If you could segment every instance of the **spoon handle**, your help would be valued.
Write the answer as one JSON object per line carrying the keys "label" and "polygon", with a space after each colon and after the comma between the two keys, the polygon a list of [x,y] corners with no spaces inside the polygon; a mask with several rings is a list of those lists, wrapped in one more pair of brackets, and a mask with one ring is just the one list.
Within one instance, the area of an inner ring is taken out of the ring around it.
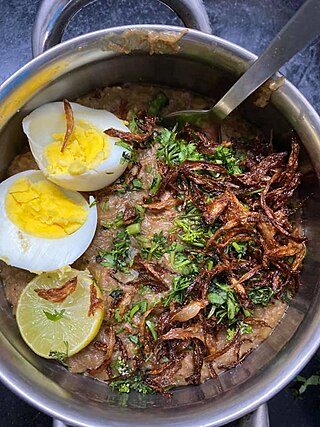
{"label": "spoon handle", "polygon": [[290,59],[298,52],[304,48],[320,34],[320,0],[307,0],[283,28],[273,40],[268,47],[262,54],[238,80],[211,110],[210,114],[222,120],[253,92],[265,82],[270,77],[276,72]]}

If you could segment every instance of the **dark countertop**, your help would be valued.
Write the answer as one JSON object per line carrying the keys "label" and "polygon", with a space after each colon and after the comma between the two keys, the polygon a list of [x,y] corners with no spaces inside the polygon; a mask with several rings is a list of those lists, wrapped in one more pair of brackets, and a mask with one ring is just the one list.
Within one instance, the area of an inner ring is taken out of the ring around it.
{"label": "dark countertop", "polygon": [[[236,43],[257,54],[261,53],[268,43],[299,7],[304,0],[205,0],[214,34]],[[156,0],[99,0],[78,14],[67,29],[65,39],[87,32],[114,25],[153,23],[179,25],[180,21],[174,14]],[[0,0],[0,83],[31,59],[31,31],[39,0]],[[303,399],[295,400],[290,385],[272,399],[268,404],[272,427],[320,427],[320,397],[319,388],[310,387],[305,394]],[[320,39],[318,39],[289,62],[282,70],[289,80],[294,83],[320,114]],[[21,400],[0,384],[1,426],[28,427],[46,427],[52,425],[52,420]],[[302,373],[306,377],[320,370],[320,360],[315,356]]]}

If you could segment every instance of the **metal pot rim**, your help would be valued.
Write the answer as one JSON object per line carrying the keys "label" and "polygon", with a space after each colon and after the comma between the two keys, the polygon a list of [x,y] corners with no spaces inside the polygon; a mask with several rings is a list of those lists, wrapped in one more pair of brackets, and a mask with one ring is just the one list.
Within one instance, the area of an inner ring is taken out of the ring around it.
{"label": "metal pot rim", "polygon": [[[303,367],[316,351],[320,343],[320,311],[307,313],[295,335],[299,337],[299,350],[290,341],[285,349],[286,357],[282,356],[281,362],[268,371],[268,378],[264,375],[258,386],[254,383],[250,389],[242,390],[241,406],[238,401],[226,408],[222,408],[222,414],[211,418],[205,407],[202,415],[198,413],[196,419],[199,424],[208,426],[221,425],[236,419],[253,410],[259,405],[268,400],[282,389]],[[0,331],[0,341],[3,349],[0,361],[0,379],[10,389],[34,406],[52,416],[80,426],[89,425],[77,419],[77,412],[80,408],[65,407],[60,391],[50,398],[42,393],[31,381],[32,373],[36,368],[30,365],[10,343]],[[101,30],[86,34],[65,42],[45,52],[25,65],[0,86],[0,125],[3,118],[8,121],[14,110],[5,117],[1,117],[1,104],[6,102],[6,98],[35,73],[60,59],[67,58],[70,50],[96,42],[109,33],[120,34],[130,29],[147,31],[183,33],[187,30],[183,28],[163,25],[130,25]],[[293,85],[287,81],[274,95],[273,100],[274,105],[281,111],[281,105],[288,103],[293,115],[293,120],[296,120],[294,111],[303,109],[305,113],[305,128],[302,133],[304,137],[313,135],[313,146],[317,145],[317,153],[319,150],[320,119],[311,105]],[[203,43],[214,45],[232,55],[247,64],[256,59],[255,55],[239,46],[218,37],[189,29],[184,37]],[[320,154],[318,153],[314,161],[314,167],[319,177]],[[195,419],[191,419],[191,423],[186,424],[185,419],[178,421],[176,425],[194,425]],[[19,372],[12,364],[13,359],[19,364]],[[30,373],[30,378],[25,377],[26,367]],[[308,322],[308,328],[301,327]]]}

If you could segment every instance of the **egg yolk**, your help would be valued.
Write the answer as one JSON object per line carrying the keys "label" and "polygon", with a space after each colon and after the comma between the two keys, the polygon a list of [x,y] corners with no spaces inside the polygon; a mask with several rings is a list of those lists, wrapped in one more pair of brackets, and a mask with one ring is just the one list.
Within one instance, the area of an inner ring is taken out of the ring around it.
{"label": "egg yolk", "polygon": [[22,177],[14,182],[8,190],[5,201],[5,207],[8,218],[21,230],[37,237],[48,238],[59,238],[67,236],[79,229],[85,222],[88,216],[88,212],[85,206],[85,202],[81,205],[70,198],[55,185],[47,181],[41,181],[33,182],[26,177]]}
{"label": "egg yolk", "polygon": [[75,124],[72,132],[62,153],[61,148],[66,134],[62,133],[52,135],[54,141],[46,146],[45,153],[48,173],[52,175],[80,175],[84,173],[88,170],[93,169],[109,157],[110,151],[110,144],[107,135],[100,130],[96,128],[91,124],[83,120],[79,120]]}

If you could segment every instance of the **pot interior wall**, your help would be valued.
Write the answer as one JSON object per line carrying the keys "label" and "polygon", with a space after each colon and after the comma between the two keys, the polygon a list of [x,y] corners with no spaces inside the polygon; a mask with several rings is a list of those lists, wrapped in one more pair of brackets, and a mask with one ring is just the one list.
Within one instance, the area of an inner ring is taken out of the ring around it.
{"label": "pot interior wall", "polygon": [[[266,374],[277,361],[278,355],[284,351],[290,340],[293,346],[297,327],[303,322],[307,312],[311,315],[320,296],[317,288],[319,264],[316,258],[320,252],[320,241],[315,237],[320,235],[319,224],[316,213],[320,211],[318,183],[307,155],[302,153],[302,168],[306,172],[301,189],[302,197],[314,193],[303,206],[303,225],[309,241],[309,250],[302,276],[303,285],[280,325],[267,340],[238,367],[200,386],[179,389],[174,392],[172,399],[156,395],[145,396],[133,393],[129,395],[120,395],[99,382],[83,376],[73,375],[54,362],[44,360],[36,356],[25,346],[20,337],[10,309],[2,294],[0,300],[0,330],[5,337],[27,363],[31,370],[35,368],[42,373],[41,379],[37,378],[44,394],[55,394],[56,387],[53,383],[58,385],[57,395],[62,393],[68,401],[69,406],[78,402],[89,403],[94,408],[96,416],[107,417],[107,412],[112,414],[112,408],[122,407],[125,415],[126,408],[162,408],[172,412],[178,405],[190,408],[201,406],[206,401],[213,405],[225,399],[240,399],[239,392],[233,391],[240,385],[250,388],[254,379]],[[2,130],[0,137],[0,146],[2,157],[0,172],[3,178],[8,164],[14,156],[27,143],[21,131],[21,120],[28,113],[41,104],[63,98],[74,99],[98,87],[134,82],[151,83],[188,89],[213,98],[218,98],[231,84],[235,77],[231,74],[213,66],[205,61],[171,55],[138,55],[117,56],[80,67],[50,83],[24,105]],[[248,100],[243,108],[243,112],[247,119],[269,131],[273,127],[276,139],[280,145],[288,146],[288,137],[291,127],[289,123],[271,104],[262,111],[252,105],[252,100]],[[159,413],[158,417],[165,416],[165,412]]]}
{"label": "pot interior wall", "polygon": [[[186,89],[210,98],[217,100],[230,88],[235,79],[235,71],[222,69],[223,63],[218,66],[214,66],[206,60],[200,61],[199,58],[177,57],[173,55],[159,55],[131,54],[120,56],[114,56],[105,60],[96,61],[74,69],[44,86],[40,91],[21,107],[1,131],[1,141],[2,159],[0,167],[0,179],[4,178],[7,167],[13,157],[26,142],[25,136],[22,131],[21,122],[24,117],[34,109],[47,102],[58,100],[65,98],[73,100],[97,88],[133,83],[155,84]],[[264,128],[268,133],[272,128],[279,141],[288,140],[288,133],[291,128],[287,120],[280,116],[270,103],[265,109],[254,108],[249,98],[242,107],[243,113],[246,119]]]}

